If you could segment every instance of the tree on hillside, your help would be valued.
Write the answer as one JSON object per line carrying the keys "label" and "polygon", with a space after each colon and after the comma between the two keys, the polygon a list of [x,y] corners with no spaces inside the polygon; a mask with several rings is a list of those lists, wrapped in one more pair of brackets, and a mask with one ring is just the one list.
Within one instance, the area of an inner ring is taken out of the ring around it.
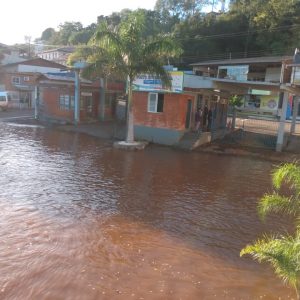
{"label": "tree on hillside", "polygon": [[97,26],[95,23],[92,23],[92,24],[85,28],[79,31],[72,32],[68,39],[69,43],[72,45],[78,45],[87,44],[91,38],[94,34],[96,30]]}
{"label": "tree on hillside", "polygon": [[166,13],[176,17],[180,19],[184,19],[190,17],[191,17],[202,12],[203,7],[211,3],[211,1],[209,0],[157,0],[155,6],[155,10],[159,11],[162,14],[166,14]]}
{"label": "tree on hillside", "polygon": [[132,12],[132,10],[128,9],[123,9],[119,12],[113,12],[111,15],[107,16],[101,15],[97,17],[97,23],[98,25],[104,22],[106,22],[110,28],[115,28],[120,25],[120,23],[128,18],[128,17]]}
{"label": "tree on hillside", "polygon": [[294,47],[295,43],[298,43],[297,38],[300,21],[300,0],[267,0],[269,1],[262,0],[235,0],[230,7],[229,15],[234,18],[238,16],[243,17],[248,24],[248,34],[244,37],[247,41],[248,45],[252,44],[252,48],[259,48],[268,50],[269,52],[284,53],[287,46]]}
{"label": "tree on hillside", "polygon": [[127,128],[126,141],[130,143],[134,141],[134,136],[132,108],[132,98],[133,82],[137,75],[146,73],[158,76],[166,85],[170,85],[170,79],[168,74],[162,66],[167,63],[167,58],[181,54],[181,50],[171,38],[167,36],[147,36],[146,31],[146,20],[145,13],[138,11],[130,14],[126,20],[122,21],[118,27],[113,29],[108,26],[107,22],[101,23],[98,30],[90,42],[90,48],[81,48],[81,50],[72,56],[73,60],[81,57],[86,59],[90,66],[86,71],[95,76],[96,74],[110,76],[115,76],[127,80],[128,84],[127,123]]}
{"label": "tree on hillside", "polygon": [[[282,235],[266,236],[258,240],[253,245],[248,245],[243,249],[241,251],[240,255],[250,254],[252,257],[260,262],[266,262],[270,263],[274,270],[276,275],[295,289],[297,295],[297,299],[300,299],[300,226],[299,222],[300,212],[300,166],[291,163],[287,163],[274,171],[272,175],[274,190],[272,194],[265,194],[259,203],[258,208],[259,213],[262,218],[265,218],[270,212],[291,215],[296,219],[296,231],[294,235]],[[288,186],[290,191],[287,195],[282,195],[279,193],[280,189],[285,184]]]}
{"label": "tree on hillside", "polygon": [[54,29],[52,28],[48,28],[43,31],[40,39],[43,41],[47,42],[51,40],[55,34],[56,33]]}

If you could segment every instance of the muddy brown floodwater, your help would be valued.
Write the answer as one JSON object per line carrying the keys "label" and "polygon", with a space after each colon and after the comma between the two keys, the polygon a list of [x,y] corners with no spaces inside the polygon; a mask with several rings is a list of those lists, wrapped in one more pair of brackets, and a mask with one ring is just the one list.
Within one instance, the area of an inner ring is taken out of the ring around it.
{"label": "muddy brown floodwater", "polygon": [[260,223],[256,211],[257,199],[270,189],[270,172],[273,167],[271,163],[252,159],[176,151],[165,147],[151,146],[141,152],[129,152],[113,149],[110,142],[102,141],[88,136],[61,132],[44,128],[0,123],[0,299],[56,299],[69,300],[112,299],[289,299],[294,297],[293,291],[282,285],[280,280],[274,277],[271,269],[246,258],[239,258],[239,252],[242,247],[265,232],[285,229],[288,223],[279,218],[271,219],[265,224]]}

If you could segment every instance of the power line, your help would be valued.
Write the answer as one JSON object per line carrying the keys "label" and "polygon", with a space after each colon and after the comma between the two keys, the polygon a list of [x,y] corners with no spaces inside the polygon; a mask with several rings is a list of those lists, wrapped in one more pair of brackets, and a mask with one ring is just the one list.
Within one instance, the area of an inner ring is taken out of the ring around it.
{"label": "power line", "polygon": [[241,32],[231,33],[226,33],[210,35],[199,36],[184,38],[180,38],[176,40],[180,40],[183,41],[190,40],[201,40],[219,38],[238,37],[244,36],[250,34],[266,32],[270,32],[283,31],[288,29],[292,29],[292,30],[300,28],[300,24],[295,24],[293,25],[289,25],[277,27],[269,29],[260,29]]}
{"label": "power line", "polygon": [[[196,40],[217,39],[235,37],[239,37],[244,36],[250,34],[266,32],[275,32],[282,31],[290,29],[293,30],[298,29],[300,28],[300,24],[291,24],[293,25],[277,26],[279,27],[260,29],[231,33],[224,33],[209,35],[203,35],[205,36],[198,35],[194,37],[182,38],[177,38],[178,41]],[[31,45],[36,46],[50,47],[59,48],[68,47],[72,47],[79,48],[77,47],[88,46],[86,45],[64,45],[50,44],[46,44],[35,42],[37,43],[31,43]],[[22,47],[22,45],[16,45],[13,47]]]}

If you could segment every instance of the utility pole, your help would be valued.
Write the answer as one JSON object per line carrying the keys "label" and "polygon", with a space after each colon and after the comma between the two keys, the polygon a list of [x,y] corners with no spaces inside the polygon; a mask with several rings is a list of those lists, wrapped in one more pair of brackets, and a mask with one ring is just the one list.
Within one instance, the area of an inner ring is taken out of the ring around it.
{"label": "utility pole", "polygon": [[25,39],[25,43],[29,44],[28,45],[28,51],[27,49],[28,53],[28,57],[31,57],[31,36],[25,36],[24,39]]}
{"label": "utility pole", "polygon": [[221,0],[222,5],[221,8],[221,12],[224,13],[225,11],[225,0]]}
{"label": "utility pole", "polygon": [[87,63],[82,61],[78,61],[76,62],[75,62],[72,68],[74,70],[75,74],[75,88],[74,95],[75,93],[74,106],[74,121],[75,125],[78,125],[80,122],[80,71],[87,67]]}

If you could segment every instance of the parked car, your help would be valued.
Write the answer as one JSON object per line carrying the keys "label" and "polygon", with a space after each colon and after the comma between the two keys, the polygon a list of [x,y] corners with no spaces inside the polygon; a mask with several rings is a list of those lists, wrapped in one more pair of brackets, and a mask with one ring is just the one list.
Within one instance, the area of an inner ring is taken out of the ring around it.
{"label": "parked car", "polygon": [[0,92],[0,111],[7,110],[8,106],[9,98],[9,93],[7,92]]}

